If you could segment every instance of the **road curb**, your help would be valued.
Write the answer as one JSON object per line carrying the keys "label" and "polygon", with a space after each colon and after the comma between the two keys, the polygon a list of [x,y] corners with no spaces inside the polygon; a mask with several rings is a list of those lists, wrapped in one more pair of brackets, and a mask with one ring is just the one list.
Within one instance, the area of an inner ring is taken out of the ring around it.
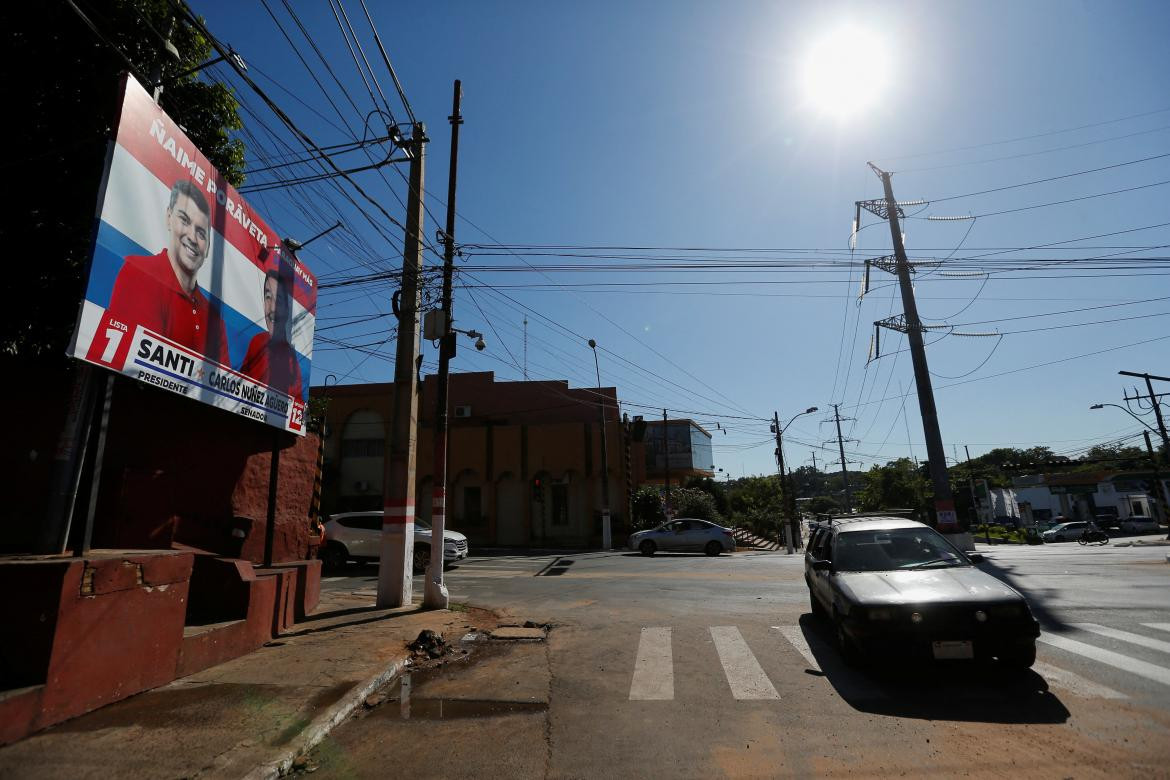
{"label": "road curb", "polygon": [[393,680],[406,668],[409,655],[405,652],[393,659],[385,669],[353,687],[340,699],[315,718],[274,758],[260,765],[244,776],[244,780],[273,780],[284,776],[291,768],[296,758],[314,748],[338,725],[353,713],[371,693]]}

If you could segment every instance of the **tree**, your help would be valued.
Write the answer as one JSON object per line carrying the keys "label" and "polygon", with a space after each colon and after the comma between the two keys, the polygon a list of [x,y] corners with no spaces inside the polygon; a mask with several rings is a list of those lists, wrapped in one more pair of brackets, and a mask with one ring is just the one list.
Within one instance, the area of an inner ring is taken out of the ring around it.
{"label": "tree", "polygon": [[692,477],[686,481],[685,487],[697,489],[709,494],[713,498],[717,512],[722,515],[727,512],[727,497],[725,486],[721,483],[711,478],[707,477],[702,478],[696,477]]}
{"label": "tree", "polygon": [[663,503],[659,487],[652,485],[643,485],[636,490],[632,498],[633,524],[634,530],[639,530],[654,527],[662,523],[665,518],[663,511]]}
{"label": "tree", "polygon": [[841,507],[839,503],[831,497],[825,496],[813,496],[807,503],[806,507],[808,512],[815,514],[832,513],[841,511]]}
{"label": "tree", "polygon": [[[90,256],[95,208],[108,144],[117,110],[120,73],[128,68],[125,61],[93,32],[66,3],[52,2],[37,5],[34,24],[29,22],[29,9],[21,4],[4,4],[3,28],[9,31],[5,49],[9,106],[20,111],[19,121],[7,122],[9,141],[8,180],[19,183],[21,196],[11,201],[6,226],[6,250],[19,261],[6,264],[4,305],[0,317],[0,355],[5,363],[33,363],[39,371],[63,369],[62,356],[73,328],[76,305],[83,293],[83,272]],[[125,53],[145,87],[157,65],[165,64],[164,74],[181,72],[209,59],[213,48],[205,38],[183,23],[176,24],[170,38],[180,52],[181,62],[166,61],[161,40],[171,28],[173,13],[169,0],[109,0],[102,4],[84,3],[87,15],[104,37]],[[235,187],[243,183],[244,145],[231,134],[243,126],[230,88],[200,81],[191,75],[167,83],[160,104]]]}
{"label": "tree", "polygon": [[[702,489],[677,487],[671,490],[671,502],[675,517],[685,517],[702,519],[718,523],[723,521],[713,496]],[[655,527],[665,521],[665,491],[656,485],[644,485],[634,493],[633,500],[634,526],[636,530]]]}
{"label": "tree", "polygon": [[778,475],[747,477],[736,481],[728,491],[728,506],[732,522],[737,525],[743,525],[760,535],[778,533],[782,516],[782,492]]}
{"label": "tree", "polygon": [[685,517],[702,519],[721,524],[722,519],[712,495],[699,488],[683,488],[673,489],[671,493],[671,501],[676,517]]}
{"label": "tree", "polygon": [[928,482],[907,458],[900,458],[883,466],[875,465],[863,476],[864,485],[856,495],[858,508],[864,511],[900,508],[926,512],[929,507]]}

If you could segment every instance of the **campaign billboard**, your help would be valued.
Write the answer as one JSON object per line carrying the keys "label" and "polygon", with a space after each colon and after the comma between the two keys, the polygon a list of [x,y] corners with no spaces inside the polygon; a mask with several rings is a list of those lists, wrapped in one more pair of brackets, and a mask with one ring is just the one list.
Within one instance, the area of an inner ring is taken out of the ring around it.
{"label": "campaign billboard", "polygon": [[71,356],[221,409],[303,435],[311,364],[317,288],[316,277],[283,245],[273,230],[221,175],[135,79],[127,75],[115,142],[108,158],[87,285],[69,352]]}

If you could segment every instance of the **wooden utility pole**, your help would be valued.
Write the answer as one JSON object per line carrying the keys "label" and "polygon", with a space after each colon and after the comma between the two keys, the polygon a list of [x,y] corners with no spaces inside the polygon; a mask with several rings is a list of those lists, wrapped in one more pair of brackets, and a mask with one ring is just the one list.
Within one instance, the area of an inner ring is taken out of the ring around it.
{"label": "wooden utility pole", "polygon": [[[1119,375],[1141,378],[1145,380],[1148,392],[1148,397],[1154,411],[1159,433],[1163,443],[1163,460],[1170,463],[1170,440],[1163,417],[1158,396],[1154,391],[1152,380],[1156,379],[1160,381],[1170,381],[1170,377],[1165,377],[1143,373],[1123,371],[1118,371]],[[1137,400],[1140,396],[1134,399],[1127,396],[1125,400]]]}
{"label": "wooden utility pole", "polygon": [[[425,148],[426,138],[424,125],[416,123],[409,141],[410,165],[401,290],[395,311],[398,317],[394,388],[389,446],[385,459],[384,496],[384,511],[377,599],[377,606],[385,608],[411,605],[412,589],[417,447],[418,390],[416,362],[419,354],[418,308],[420,303],[424,215],[423,200]],[[441,541],[438,556],[442,558]]]}
{"label": "wooden utility pole", "polygon": [[1156,454],[1153,448],[1149,432],[1144,430],[1143,435],[1147,451],[1151,464],[1153,477],[1152,494],[1155,511],[1150,514],[1161,524],[1167,521],[1167,503],[1165,499],[1164,488]]}

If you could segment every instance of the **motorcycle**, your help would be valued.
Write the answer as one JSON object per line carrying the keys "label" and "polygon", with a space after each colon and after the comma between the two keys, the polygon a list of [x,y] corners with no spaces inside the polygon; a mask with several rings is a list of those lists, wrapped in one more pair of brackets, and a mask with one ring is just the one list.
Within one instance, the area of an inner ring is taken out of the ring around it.
{"label": "motorcycle", "polygon": [[1076,541],[1083,546],[1090,544],[1105,545],[1109,544],[1110,540],[1109,536],[1105,531],[1095,528],[1087,528]]}

